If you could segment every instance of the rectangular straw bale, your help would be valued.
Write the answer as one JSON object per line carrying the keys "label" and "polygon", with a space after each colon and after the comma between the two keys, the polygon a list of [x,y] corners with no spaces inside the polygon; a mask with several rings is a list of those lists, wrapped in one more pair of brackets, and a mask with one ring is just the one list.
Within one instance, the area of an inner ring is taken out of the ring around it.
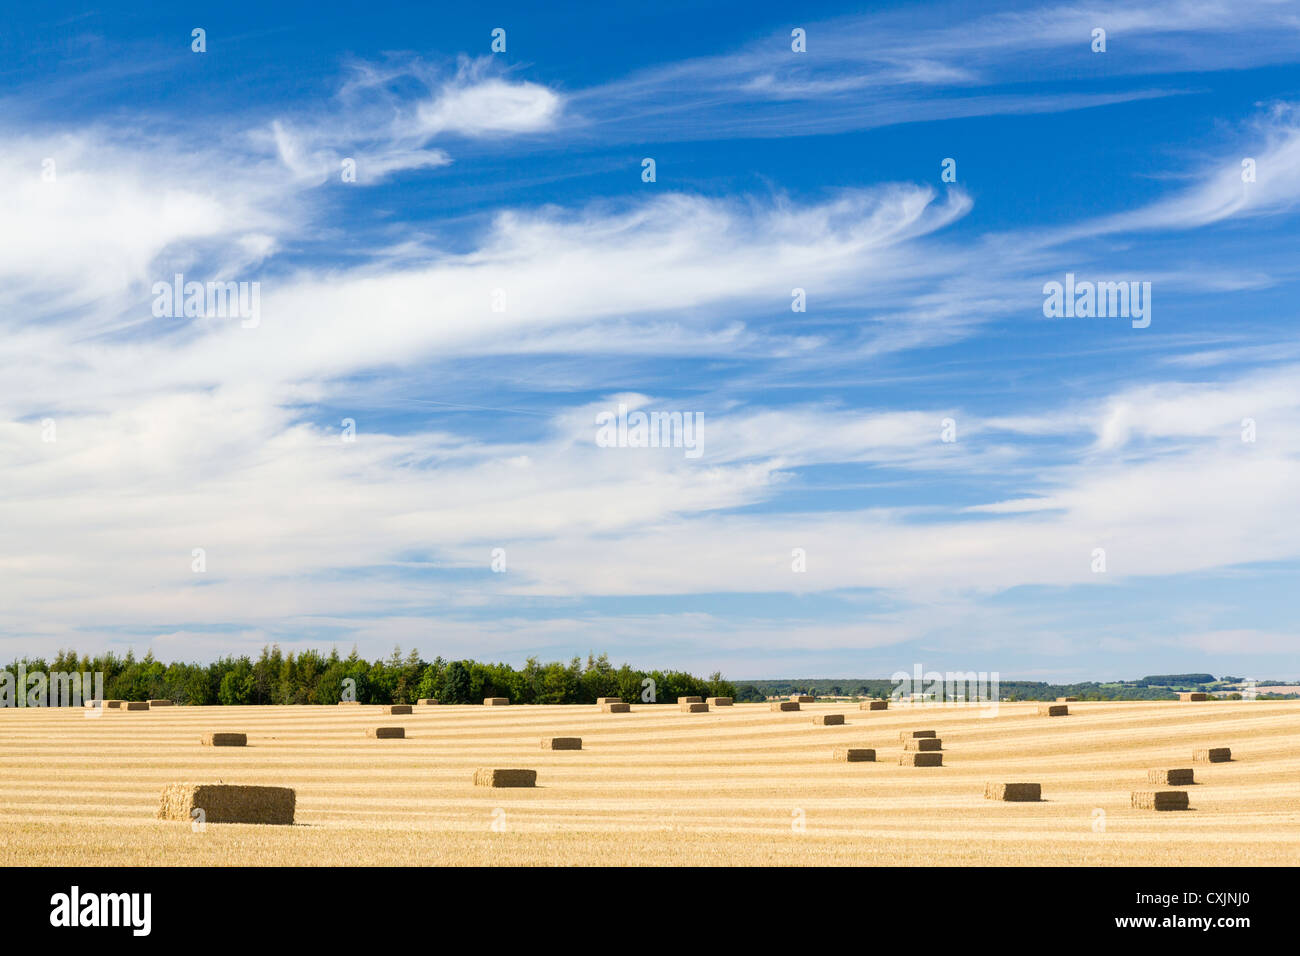
{"label": "rectangular straw bale", "polygon": [[372,727],[366,728],[366,736],[378,739],[404,739],[405,735],[404,727],[398,726],[383,726],[381,727]]}
{"label": "rectangular straw bale", "polygon": [[408,715],[412,713],[412,706],[408,704],[393,704],[384,707],[384,713],[388,715]]}
{"label": "rectangular straw bale", "polygon": [[505,706],[510,704],[509,698],[499,697],[493,698],[486,698],[482,701],[484,706]]}
{"label": "rectangular straw bale", "polygon": [[888,710],[888,701],[884,700],[861,701],[860,710]]}
{"label": "rectangular straw bale", "polygon": [[602,713],[630,713],[630,704],[622,702],[612,702],[599,705]]}
{"label": "rectangular straw bale", "polygon": [[1194,769],[1148,769],[1147,774],[1147,780],[1151,783],[1179,786],[1192,785],[1194,781]]}
{"label": "rectangular straw bale", "polygon": [[815,703],[815,696],[806,695],[792,694],[789,699],[794,702],[802,704],[805,703]]}
{"label": "rectangular straw bale", "polygon": [[1232,760],[1230,748],[1210,748],[1194,750],[1193,757],[1194,762],[1199,763],[1209,763],[1226,762]]}
{"label": "rectangular straw bale", "polygon": [[353,700],[341,700],[336,703],[340,706],[359,706],[360,702]]}
{"label": "rectangular straw bale", "polygon": [[1076,702],[1080,699],[1078,697],[1070,696],[1064,697],[1057,697],[1056,700],[1057,703],[1067,703]]}
{"label": "rectangular straw bale", "polygon": [[800,705],[797,701],[788,700],[786,701],[773,701],[770,705],[770,710],[775,711],[799,711]]}
{"label": "rectangular straw bale", "polygon": [[734,699],[730,697],[710,697],[704,702],[712,707],[733,706],[734,702]]}
{"label": "rectangular straw bale", "polygon": [[682,704],[703,703],[704,701],[703,696],[681,696],[677,698],[678,705]]}
{"label": "rectangular straw bale", "polygon": [[1035,802],[1041,800],[1041,783],[986,783],[985,792],[986,799],[1013,802]]}
{"label": "rectangular straw bale", "polygon": [[596,703],[599,705],[617,703],[622,703],[622,697],[598,697]]}
{"label": "rectangular straw bale", "polygon": [[150,708],[175,706],[175,702],[169,699],[150,699],[148,702]]}
{"label": "rectangular straw bale", "polygon": [[431,706],[439,704],[439,700],[432,698],[423,698],[418,700],[418,705],[423,706]]}
{"label": "rectangular straw bale", "polygon": [[899,765],[925,767],[942,766],[942,752],[931,752],[904,752],[899,756]]}
{"label": "rectangular straw bale", "polygon": [[1206,701],[1210,698],[1206,692],[1179,692],[1179,700],[1185,702],[1197,702]]}
{"label": "rectangular straw bale", "polygon": [[1184,790],[1175,791],[1131,792],[1131,807],[1138,809],[1165,810],[1189,810],[1189,803],[1188,792]]}
{"label": "rectangular straw bale", "polygon": [[[162,791],[160,805],[157,815],[159,819],[191,822],[198,818],[206,823],[293,824],[296,797],[295,789],[283,787],[177,783],[165,786]],[[198,809],[203,811],[201,816],[192,816],[192,811]]]}
{"label": "rectangular straw bale", "polygon": [[833,760],[841,762],[874,762],[876,758],[876,750],[868,748],[848,748],[842,747],[833,749]]}
{"label": "rectangular straw bale", "polygon": [[121,709],[126,701],[119,699],[108,699],[103,701],[103,707],[106,709]]}
{"label": "rectangular straw bale", "polygon": [[679,706],[681,711],[685,713],[693,713],[708,712],[709,708],[708,704],[702,702],[681,703]]}
{"label": "rectangular straw bale", "polygon": [[550,737],[552,738],[541,738],[541,749],[546,750],[582,750],[582,739],[579,737]]}
{"label": "rectangular straw bale", "polygon": [[935,730],[914,730],[912,731],[905,731],[900,733],[899,738],[902,742],[909,739],[926,738],[936,738],[937,734]]}
{"label": "rectangular straw bale", "polygon": [[814,716],[814,724],[826,726],[839,725],[843,725],[845,721],[844,715],[840,714],[820,714]]}
{"label": "rectangular straw bale", "polygon": [[246,733],[226,732],[214,732],[202,735],[201,744],[209,746],[247,746],[247,740]]}
{"label": "rectangular straw bale", "polygon": [[910,738],[903,741],[905,751],[926,752],[942,751],[942,739],[931,737],[925,738]]}
{"label": "rectangular straw bale", "polygon": [[474,771],[473,778],[474,785],[499,788],[510,787],[535,787],[537,772],[531,769],[516,769],[478,768]]}
{"label": "rectangular straw bale", "polygon": [[1050,705],[1042,705],[1037,708],[1037,712],[1039,716],[1063,716],[1068,715],[1069,711],[1068,706],[1063,704],[1054,704]]}
{"label": "rectangular straw bale", "polygon": [[150,707],[147,701],[124,701],[119,709],[127,711],[149,711]]}

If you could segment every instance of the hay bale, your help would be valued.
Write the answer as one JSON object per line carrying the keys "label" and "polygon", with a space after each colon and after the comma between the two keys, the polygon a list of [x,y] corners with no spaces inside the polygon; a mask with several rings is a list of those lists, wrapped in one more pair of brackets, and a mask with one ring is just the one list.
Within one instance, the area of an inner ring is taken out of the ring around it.
{"label": "hay bale", "polygon": [[903,741],[905,751],[924,752],[942,751],[942,740],[934,737],[926,737],[924,738],[910,738]]}
{"label": "hay bale", "polygon": [[730,697],[709,697],[705,702],[712,707],[733,706],[734,703],[734,699]]}
{"label": "hay bale", "polygon": [[841,725],[845,723],[844,715],[839,714],[814,715],[814,724],[826,726]]}
{"label": "hay bale", "polygon": [[701,696],[685,696],[676,698],[679,705],[686,704],[703,703],[705,699]]}
{"label": "hay bale", "polygon": [[1037,712],[1039,716],[1063,716],[1068,715],[1069,711],[1068,706],[1063,704],[1054,704],[1050,705],[1042,705],[1038,707]]}
{"label": "hay bale", "polygon": [[412,706],[408,704],[394,704],[383,707],[385,715],[408,715],[412,713]]}
{"label": "hay bale", "polygon": [[930,738],[937,738],[936,730],[915,730],[901,732],[899,736],[900,741],[905,741],[909,739]]}
{"label": "hay bale", "polygon": [[404,739],[405,736],[404,727],[398,726],[366,727],[366,736],[371,738],[382,739]]}
{"label": "hay bale", "polygon": [[985,792],[985,798],[995,800],[1011,802],[1035,802],[1041,800],[1041,783],[986,783]]}
{"label": "hay bale", "polygon": [[[201,819],[207,823],[232,823],[288,825],[293,823],[296,795],[292,788],[263,786],[243,786],[220,784],[199,784],[178,783],[164,786],[157,815],[159,819],[191,822],[195,819]],[[203,815],[197,818],[191,814],[194,809],[203,810]]]}
{"label": "hay bale", "polygon": [[1194,769],[1186,769],[1148,769],[1147,774],[1147,781],[1151,783],[1179,786],[1194,785]]}
{"label": "hay bale", "polygon": [[439,705],[439,700],[432,698],[424,698],[417,701],[418,705],[423,706]]}
{"label": "hay bale", "polygon": [[336,703],[340,706],[359,706],[360,702],[355,700],[349,701],[345,700],[341,700]]}
{"label": "hay bale", "polygon": [[175,702],[169,699],[152,699],[147,702],[150,708],[165,707],[175,706]]}
{"label": "hay bale", "polygon": [[215,732],[202,735],[201,740],[202,745],[213,746],[247,746],[247,740],[246,733],[222,732]]}
{"label": "hay bale", "polygon": [[541,738],[541,749],[546,750],[582,750],[582,739],[578,737],[552,737],[552,738]]}
{"label": "hay bale", "polygon": [[596,701],[597,705],[611,704],[616,703],[622,703],[622,697],[599,697]]}
{"label": "hay bale", "polygon": [[482,701],[484,706],[505,706],[510,704],[509,698],[497,697],[495,698],[486,698]]}
{"label": "hay bale", "polygon": [[808,703],[815,703],[815,697],[808,695],[791,694],[789,700],[799,704]]}
{"label": "hay bale", "polygon": [[832,757],[834,761],[843,762],[874,762],[876,758],[876,750],[867,748],[842,748],[834,748]]}
{"label": "hay bale", "polygon": [[929,767],[942,765],[942,752],[905,752],[899,756],[899,765],[908,766]]}
{"label": "hay bale", "polygon": [[679,708],[683,713],[693,713],[708,712],[709,708],[708,704],[701,702],[680,703]]}
{"label": "hay bale", "polygon": [[119,699],[107,699],[109,700],[104,700],[102,706],[106,709],[121,709],[126,701]]}
{"label": "hay bale", "polygon": [[1208,763],[1227,762],[1232,759],[1230,748],[1209,748],[1194,750],[1193,759],[1194,763]]}
{"label": "hay bale", "polygon": [[600,711],[604,713],[630,713],[630,704],[622,702],[612,702],[606,703],[600,705]]}
{"label": "hay bale", "polygon": [[1131,792],[1131,807],[1136,809],[1165,810],[1185,810],[1189,809],[1188,791],[1182,790],[1175,791]]}
{"label": "hay bale", "polygon": [[1179,692],[1179,700],[1183,702],[1196,702],[1207,701],[1209,697],[1208,693],[1202,692]]}
{"label": "hay bale", "polygon": [[879,710],[888,710],[888,701],[882,700],[872,700],[870,701],[864,701],[860,703],[860,710],[868,710],[872,711]]}
{"label": "hay bale", "polygon": [[796,701],[773,701],[770,705],[770,710],[775,711],[796,711],[800,710],[800,703]]}
{"label": "hay bale", "polygon": [[119,709],[125,711],[147,711],[151,709],[147,701],[124,701]]}
{"label": "hay bale", "polygon": [[478,768],[474,771],[473,778],[474,785],[499,788],[514,787],[535,787],[537,772],[531,769],[514,769]]}
{"label": "hay bale", "polygon": [[1056,703],[1069,703],[1076,702],[1080,699],[1078,697],[1070,696],[1060,697],[1056,698]]}

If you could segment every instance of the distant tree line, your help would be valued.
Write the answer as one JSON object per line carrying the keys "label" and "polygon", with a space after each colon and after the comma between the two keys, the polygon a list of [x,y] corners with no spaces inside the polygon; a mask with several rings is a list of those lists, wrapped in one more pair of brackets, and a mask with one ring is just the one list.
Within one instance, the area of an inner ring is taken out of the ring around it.
{"label": "distant tree line", "polygon": [[[1060,696],[1075,696],[1082,701],[1119,700],[1176,700],[1179,690],[1223,691],[1223,685],[1239,682],[1239,678],[1216,679],[1210,674],[1151,675],[1135,681],[1102,683],[1088,682],[1061,684],[1028,681],[1000,680],[998,689],[1000,698],[1009,701],[1051,701]],[[828,679],[780,680],[757,680],[737,683],[735,698],[739,702],[756,701],[798,693],[821,697],[889,698],[895,686],[889,679]],[[1295,694],[1259,693],[1259,699],[1294,698]],[[1257,681],[1259,685],[1292,683],[1288,681]],[[943,692],[939,690],[938,698],[943,699]],[[957,692],[964,690],[959,684]]]}
{"label": "distant tree line", "polygon": [[679,696],[736,696],[735,687],[717,672],[704,679],[679,671],[641,671],[624,664],[616,669],[604,655],[543,664],[531,656],[520,670],[503,663],[484,663],[472,660],[423,660],[415,650],[404,656],[398,648],[387,658],[368,662],[355,651],[343,658],[335,649],[326,656],[314,650],[283,653],[278,646],[263,647],[259,658],[227,656],[208,664],[157,661],[151,651],[138,660],[130,650],[123,658],[110,652],[93,657],[60,650],[54,659],[28,658],[14,661],[6,669],[16,674],[21,663],[28,673],[51,672],[104,673],[104,698],[128,700],[170,699],[179,704],[336,704],[353,685],[357,702],[375,704],[412,703],[421,698],[435,698],[447,704],[480,703],[485,697],[506,697],[516,703],[594,703],[598,697],[617,697],[630,703],[644,702],[647,689],[653,688],[655,702],[672,703]]}

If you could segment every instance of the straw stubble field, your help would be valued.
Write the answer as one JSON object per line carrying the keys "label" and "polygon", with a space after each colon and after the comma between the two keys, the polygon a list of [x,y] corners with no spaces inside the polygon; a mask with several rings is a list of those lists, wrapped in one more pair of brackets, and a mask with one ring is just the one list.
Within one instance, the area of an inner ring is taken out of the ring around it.
{"label": "straw stubble field", "polygon": [[[1290,864],[1300,863],[1300,702],[1073,703],[1066,718],[1038,717],[1035,704],[1003,704],[997,717],[951,708],[853,712],[844,726],[815,726],[808,712],[837,712],[836,705],[805,704],[800,712],[772,712],[765,703],[685,715],[674,705],[634,706],[630,714],[603,714],[594,706],[428,706],[394,720],[378,707],[181,707],[87,718],[75,710],[0,710],[0,864],[124,865],[625,864],[637,865]],[[284,786],[297,790],[296,824],[292,826],[208,825],[203,832],[155,817],[164,785],[181,782]],[[1162,813],[1130,808],[1130,792],[1144,789],[1149,767],[1188,766],[1193,749],[1231,746],[1234,760],[1197,769],[1190,812]],[[900,767],[900,731],[935,727],[943,741],[943,767]],[[472,785],[475,767],[536,768],[537,788],[491,789]],[[1041,782],[1043,803],[1008,803],[984,799],[986,782]],[[248,747],[202,747],[203,733],[247,732]],[[581,751],[542,751],[539,739],[558,735],[582,737]],[[834,761],[834,748],[875,747],[876,762]],[[401,722],[407,739],[367,738],[366,727]]]}

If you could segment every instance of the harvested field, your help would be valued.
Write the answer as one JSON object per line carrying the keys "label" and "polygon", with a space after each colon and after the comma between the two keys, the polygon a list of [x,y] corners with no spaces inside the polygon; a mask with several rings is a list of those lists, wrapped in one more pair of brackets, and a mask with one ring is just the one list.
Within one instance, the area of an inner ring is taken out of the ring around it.
{"label": "harvested field", "polygon": [[[363,737],[379,716],[379,707],[293,706],[176,707],[122,718],[87,719],[81,709],[0,708],[0,863],[8,865],[655,865],[818,864],[861,865],[1293,865],[1300,856],[1300,751],[1300,701],[1224,701],[1192,709],[1171,701],[1087,702],[1067,721],[1043,721],[1032,703],[1002,704],[994,717],[978,706],[929,708],[897,704],[852,726],[812,728],[810,714],[842,711],[844,704],[806,705],[803,715],[772,713],[767,705],[737,703],[725,713],[683,717],[674,705],[638,705],[615,721],[589,705],[488,707],[445,704],[421,719],[414,737],[387,745]],[[186,780],[291,788],[297,793],[293,827],[209,826],[205,833],[155,819],[163,786]],[[1193,812],[1165,813],[1130,807],[1148,771],[1227,743],[1236,759],[1198,769]],[[898,765],[900,733],[916,727],[938,727],[951,751],[938,769]],[[540,771],[534,788],[500,789],[473,786],[473,769],[530,767]],[[1036,781],[1048,801],[1000,804],[982,795],[986,782]],[[539,739],[558,732],[583,738],[583,751],[554,755],[539,751]],[[848,768],[827,757],[836,748],[877,749],[871,767]],[[256,747],[199,747],[198,738],[212,732],[244,732]],[[791,833],[791,809],[806,812],[806,831]],[[491,830],[497,807],[509,816],[505,833]],[[1105,832],[1092,830],[1097,809],[1105,812]]]}

